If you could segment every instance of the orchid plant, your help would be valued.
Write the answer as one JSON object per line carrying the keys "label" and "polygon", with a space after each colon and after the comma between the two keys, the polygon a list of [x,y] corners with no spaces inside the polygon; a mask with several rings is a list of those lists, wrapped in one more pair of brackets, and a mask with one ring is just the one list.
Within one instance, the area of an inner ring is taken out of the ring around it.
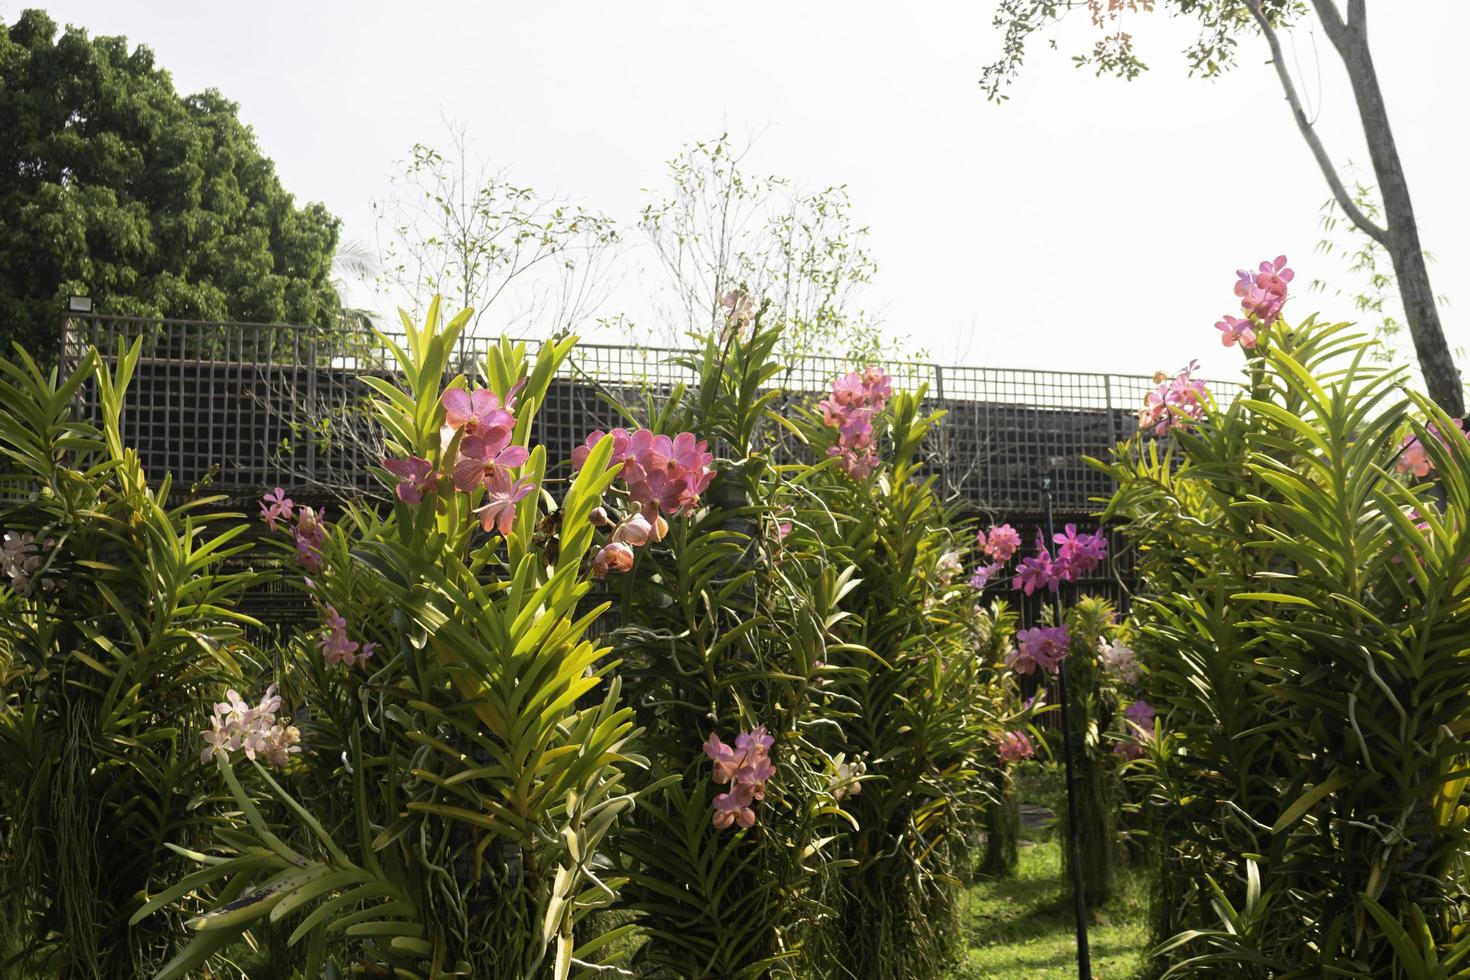
{"label": "orchid plant", "polygon": [[[220,778],[235,798],[238,816],[221,822],[218,845],[196,855],[203,869],[152,896],[134,920],[182,902],[198,907],[196,942],[159,976],[178,977],[235,937],[284,931],[285,962],[313,977],[360,962],[402,976],[570,976],[577,964],[596,963],[606,941],[580,942],[576,924],[613,895],[617,881],[592,865],[600,843],[633,802],[622,781],[641,762],[631,751],[632,720],[603,661],[608,650],[587,633],[607,604],[588,606],[596,529],[590,517],[617,474],[611,437],[593,444],[578,475],[555,501],[543,447],[530,448],[530,431],[546,388],[573,341],[544,344],[532,362],[521,344],[492,344],[480,378],[450,375],[449,364],[468,311],[442,324],[435,302],[421,326],[403,318],[403,339],[380,338],[395,353],[403,383],[364,375],[387,450],[381,474],[394,502],[385,509],[350,503],[333,520],[274,491],[263,502],[263,517],[280,535],[281,570],[305,593],[321,621],[292,640],[282,672],[279,710],[293,713],[283,773],[272,773],[273,755],[212,751]],[[543,531],[542,513],[556,514],[561,529],[553,542]],[[269,718],[242,724],[242,748],[261,730]]]}
{"label": "orchid plant", "polygon": [[[165,477],[151,488],[136,453],[122,443],[122,399],[139,357],[138,344],[109,353],[87,349],[67,373],[41,370],[22,350],[17,361],[0,360],[0,449],[6,488],[0,496],[0,824],[0,898],[8,936],[17,941],[0,968],[10,975],[91,978],[150,976],[180,951],[182,923],[173,913],[130,928],[127,920],[151,891],[186,873],[194,849],[210,846],[210,815],[219,792],[212,765],[201,763],[200,734],[208,725],[209,705],[237,685],[255,652],[244,636],[256,624],[236,607],[256,576],[238,566],[247,526],[220,498],[180,492]],[[290,737],[233,694],[210,730],[219,745],[273,760],[290,750]],[[100,409],[100,425],[78,418],[78,395],[90,391]]]}
{"label": "orchid plant", "polygon": [[[1453,975],[1469,953],[1462,888],[1470,861],[1463,732],[1470,728],[1470,698],[1461,667],[1470,630],[1470,444],[1461,425],[1376,362],[1374,343],[1345,325],[1284,319],[1291,273],[1282,257],[1237,277],[1244,321],[1222,327],[1223,343],[1243,349],[1247,391],[1225,406],[1211,404],[1166,439],[1123,443],[1106,469],[1119,484],[1107,511],[1138,550],[1142,583],[1132,613],[1144,691],[1124,711],[1132,737],[1119,743],[1146,791],[1155,872],[1153,924],[1160,962],[1172,975],[1437,977]],[[1131,658],[1110,653],[1109,660],[1128,671]]]}

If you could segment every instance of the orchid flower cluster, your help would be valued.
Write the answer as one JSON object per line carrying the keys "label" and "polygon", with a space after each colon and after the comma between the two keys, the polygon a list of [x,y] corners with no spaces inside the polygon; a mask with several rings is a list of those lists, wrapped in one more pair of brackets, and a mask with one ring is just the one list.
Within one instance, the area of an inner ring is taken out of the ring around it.
{"label": "orchid flower cluster", "polygon": [[957,550],[942,553],[936,563],[936,574],[941,585],[947,586],[963,573],[964,567],[962,556]]}
{"label": "orchid flower cluster", "polygon": [[[0,574],[9,579],[9,588],[23,596],[30,596],[34,583],[34,577],[43,564],[43,553],[56,545],[53,539],[48,538],[38,543],[33,532],[6,532],[0,542]],[[44,577],[39,581],[43,589],[54,589],[55,582],[52,578]]]}
{"label": "orchid flower cluster", "polygon": [[838,430],[838,444],[826,450],[828,455],[839,459],[839,464],[849,475],[859,479],[866,478],[878,464],[878,457],[873,442],[873,419],[892,395],[891,377],[880,368],[870,367],[861,372],[853,372],[832,381],[830,395],[819,403],[825,423]]}
{"label": "orchid flower cluster", "polygon": [[1028,735],[1021,731],[1007,731],[996,736],[1000,760],[1004,764],[1016,762],[1033,757],[1035,753],[1035,747]]}
{"label": "orchid flower cluster", "polygon": [[1105,638],[1098,638],[1098,661],[1104,672],[1115,678],[1122,683],[1130,685],[1138,683],[1142,675],[1141,668],[1134,650],[1116,639],[1110,642]]}
{"label": "orchid flower cluster", "polygon": [[1237,271],[1237,281],[1234,288],[1235,295],[1241,299],[1241,307],[1246,316],[1242,318],[1226,315],[1214,325],[1222,332],[1222,343],[1226,348],[1238,343],[1246,350],[1255,349],[1260,335],[1280,318],[1281,311],[1287,299],[1288,285],[1294,277],[1294,271],[1286,267],[1287,257],[1281,254],[1272,261],[1262,261],[1255,273],[1242,269]]}
{"label": "orchid flower cluster", "polygon": [[722,342],[727,342],[744,331],[753,322],[756,312],[754,300],[743,288],[737,288],[719,297],[719,303],[724,312],[725,322],[721,337]]}
{"label": "orchid flower cluster", "polygon": [[775,774],[775,767],[768,754],[774,740],[763,724],[749,732],[743,732],[738,735],[733,749],[721,741],[716,733],[711,733],[703,748],[713,767],[712,780],[717,785],[730,784],[730,790],[714,797],[712,823],[717,829],[724,829],[738,823],[741,828],[750,828],[755,822],[754,803],[765,798],[766,784]]}
{"label": "orchid flower cluster", "polygon": [[1145,755],[1145,746],[1153,742],[1155,738],[1155,724],[1156,710],[1146,701],[1139,700],[1131,703],[1124,711],[1124,725],[1126,737],[1114,744],[1114,752],[1128,760],[1135,760]]}
{"label": "orchid flower cluster", "polygon": [[[667,518],[693,510],[716,474],[706,440],[697,440],[692,432],[682,432],[671,438],[644,428],[631,432],[618,427],[612,430],[613,448],[608,465],[623,464],[619,474],[636,509],[616,525],[610,540],[592,559],[593,576],[600,578],[610,571],[621,573],[631,569],[635,550],[650,541],[660,541],[668,532]],[[580,472],[596,445],[608,434],[598,429],[587,436],[583,444],[572,452],[572,466]],[[593,522],[601,526],[612,522],[601,507],[593,515]]]}
{"label": "orchid flower cluster", "polygon": [[308,506],[297,506],[280,486],[262,496],[260,514],[262,519],[273,533],[279,529],[278,525],[289,525],[296,548],[296,561],[303,567],[312,571],[320,570],[322,553],[326,540],[325,507],[319,512]]}
{"label": "orchid flower cluster", "polygon": [[[1395,463],[1396,470],[1402,474],[1410,474],[1421,479],[1427,477],[1435,466],[1425,447],[1417,435],[1411,433],[1401,442],[1401,448]],[[1427,427],[1429,433],[1443,445],[1448,446],[1449,440],[1432,421]],[[1470,430],[1462,420],[1454,419],[1457,429],[1465,438],[1470,439]]]}
{"label": "orchid flower cluster", "polygon": [[1139,429],[1152,429],[1155,435],[1162,436],[1174,429],[1183,429],[1203,417],[1208,391],[1204,382],[1193,377],[1200,367],[1196,359],[1172,378],[1162,373],[1155,375],[1156,388],[1147,394],[1139,414]]}
{"label": "orchid flower cluster", "polygon": [[[512,470],[527,463],[530,453],[525,447],[512,444],[516,422],[513,412],[516,396],[527,381],[521,377],[502,400],[492,389],[449,387],[439,398],[445,413],[440,442],[443,450],[456,449],[451,481],[457,492],[472,493],[481,487],[487,492],[482,505],[475,510],[485,531],[508,535],[513,527],[518,503],[535,490],[533,481],[515,478]],[[381,464],[398,480],[394,495],[405,504],[418,505],[441,489],[441,472],[431,460],[416,455],[403,459],[384,459]]]}
{"label": "orchid flower cluster", "polygon": [[[1057,591],[1061,582],[1072,582],[1098,568],[1107,556],[1107,540],[1103,532],[1078,534],[1075,524],[1068,523],[1062,533],[1053,534],[1053,544],[1058,547],[1055,557],[1046,545],[1042,531],[1037,532],[1036,552],[1019,561],[1012,585],[1029,596],[1039,590]],[[989,564],[978,567],[971,577],[970,585],[981,591],[1004,572],[1005,564],[1019,551],[1020,537],[1013,527],[1006,524],[979,533],[977,541],[984,555],[992,559]]]}
{"label": "orchid flower cluster", "polygon": [[332,605],[328,604],[325,608],[325,624],[321,635],[316,642],[327,664],[343,664],[350,668],[361,662],[365,665],[367,659],[374,652],[376,644],[372,642],[361,644],[348,638],[346,621]]}
{"label": "orchid flower cluster", "polygon": [[1056,673],[1061,662],[1067,655],[1071,639],[1068,628],[1064,625],[1052,627],[1040,627],[1019,631],[1017,635],[1018,647],[1007,656],[1006,665],[1020,675],[1031,675],[1039,666],[1044,673]]}
{"label": "orchid flower cluster", "polygon": [[201,734],[205,745],[199,756],[202,765],[217,755],[228,762],[230,752],[241,751],[251,760],[260,759],[279,768],[285,766],[290,755],[301,752],[299,730],[276,717],[282,702],[273,683],[257,706],[249,706],[233,688],[227,691],[227,701],[214,704],[210,730]]}

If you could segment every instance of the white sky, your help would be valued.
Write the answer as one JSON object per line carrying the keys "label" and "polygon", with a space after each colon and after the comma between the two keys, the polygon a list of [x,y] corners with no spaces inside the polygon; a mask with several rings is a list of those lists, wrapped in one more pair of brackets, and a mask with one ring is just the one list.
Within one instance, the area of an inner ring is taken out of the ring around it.
{"label": "white sky", "polygon": [[[516,180],[631,220],[681,144],[721,133],[758,133],[752,166],[815,187],[846,182],[880,268],[862,304],[946,363],[1151,373],[1199,357],[1210,377],[1232,376],[1240,355],[1221,348],[1213,322],[1236,307],[1233,270],[1285,251],[1303,285],[1316,275],[1353,285],[1314,249],[1326,187],[1294,125],[1260,43],[1245,45],[1241,66],[1218,82],[1189,79],[1178,52],[1192,35],[1189,24],[1154,14],[1128,24],[1153,72],[1129,84],[1072,69],[1068,56],[1092,43],[1084,15],[1076,15],[1059,33],[1060,52],[1035,44],[1025,71],[1003,106],[986,102],[976,81],[999,47],[989,0],[961,4],[601,2],[258,2],[226,5],[174,0],[65,0],[43,4],[55,20],[150,45],[183,93],[214,86],[233,99],[298,201],[319,200],[344,219],[345,238],[372,239],[371,197],[385,195],[393,165],[418,141],[443,143],[443,116],[467,123],[479,149]],[[1453,304],[1444,312],[1452,346],[1470,346],[1470,215],[1465,198],[1470,4],[1459,0],[1376,0],[1369,32],[1436,282]],[[1329,151],[1367,166],[1366,152],[1349,92],[1326,39],[1299,32],[1292,45]],[[1351,317],[1348,301],[1301,289],[1287,311]],[[0,0],[0,13],[11,23],[25,4]]]}

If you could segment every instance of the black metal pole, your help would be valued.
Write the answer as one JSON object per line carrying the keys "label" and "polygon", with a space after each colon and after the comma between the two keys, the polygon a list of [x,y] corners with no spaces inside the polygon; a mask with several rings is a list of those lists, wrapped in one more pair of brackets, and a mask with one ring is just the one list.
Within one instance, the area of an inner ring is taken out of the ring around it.
{"label": "black metal pole", "polygon": [[[1069,702],[1066,681],[1066,657],[1058,662],[1057,679],[1061,721],[1066,793],[1068,831],[1066,845],[1069,849],[1071,874],[1074,897],[1078,974],[1080,980],[1092,980],[1085,897],[1082,876],[1072,748],[1073,734],[1069,716]],[[1042,481],[1045,532],[1048,548],[1052,546],[1054,533],[1051,478],[1048,474]],[[1063,626],[1060,597],[1058,593],[1053,593],[1054,626]]]}

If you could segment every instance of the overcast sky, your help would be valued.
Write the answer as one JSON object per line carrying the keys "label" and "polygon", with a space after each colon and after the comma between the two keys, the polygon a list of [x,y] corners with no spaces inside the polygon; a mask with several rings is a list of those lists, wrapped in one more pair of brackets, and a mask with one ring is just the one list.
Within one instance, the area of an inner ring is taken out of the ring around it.
{"label": "overcast sky", "polygon": [[[343,219],[345,238],[372,238],[371,198],[385,194],[393,167],[417,141],[442,141],[445,116],[465,123],[483,152],[518,181],[631,220],[681,144],[722,132],[758,133],[752,166],[813,186],[846,183],[880,269],[862,304],[945,362],[1149,373],[1199,357],[1211,377],[1233,374],[1239,354],[1222,349],[1213,322],[1234,309],[1233,270],[1285,251],[1303,283],[1318,275],[1352,287],[1339,268],[1315,253],[1326,187],[1290,117],[1260,43],[1245,43],[1240,67],[1214,83],[1188,78],[1178,52],[1192,35],[1187,24],[1155,13],[1128,24],[1153,72],[1130,84],[1072,69],[1068,56],[1092,43],[1084,15],[1057,31],[1059,52],[1037,44],[1008,104],[987,103],[976,81],[1000,44],[990,22],[995,0],[964,4],[595,2],[274,2],[226,5],[174,0],[71,0],[42,4],[56,20],[149,45],[184,93],[215,86],[232,99],[298,200],[320,200]],[[1465,199],[1470,3],[1459,0],[1376,0],[1369,32],[1438,290],[1452,302],[1445,314],[1452,346],[1470,346],[1470,213]],[[1367,166],[1366,149],[1351,98],[1326,39],[1302,30],[1289,47],[1329,151]],[[1286,310],[1351,317],[1348,301],[1301,291]],[[0,0],[8,22],[28,4]]]}

